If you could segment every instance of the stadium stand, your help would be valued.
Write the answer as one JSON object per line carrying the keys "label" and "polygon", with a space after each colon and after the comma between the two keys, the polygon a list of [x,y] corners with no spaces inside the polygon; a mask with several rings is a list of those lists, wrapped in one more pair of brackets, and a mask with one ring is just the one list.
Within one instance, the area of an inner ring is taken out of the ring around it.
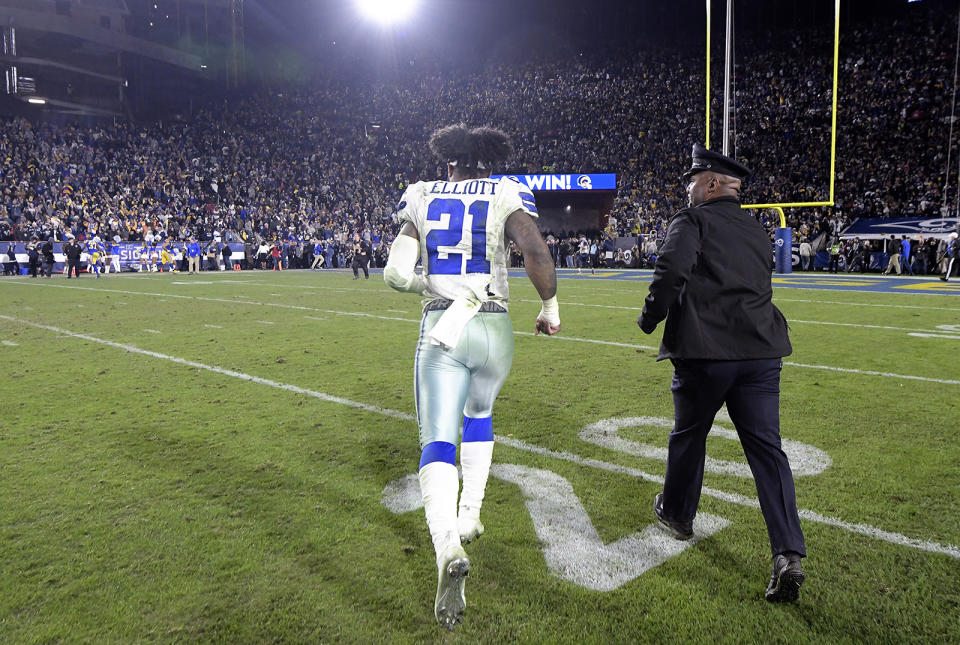
{"label": "stadium stand", "polygon": [[[703,135],[702,62],[696,54],[658,49],[560,61],[510,64],[469,73],[412,70],[395,82],[374,84],[330,78],[313,86],[264,95],[232,94],[195,111],[190,119],[72,125],[15,118],[0,119],[0,240],[92,235],[138,241],[151,228],[179,241],[194,233],[203,242],[221,231],[227,240],[248,241],[322,237],[339,244],[356,230],[376,246],[394,234],[393,207],[407,183],[439,176],[443,169],[424,153],[426,134],[445,123],[491,124],[512,134],[517,149],[511,172],[618,172],[618,193],[606,232],[584,227],[592,237],[663,234],[668,216],[686,201],[678,178],[692,143]],[[849,31],[841,40],[839,159],[835,209],[796,209],[787,213],[797,241],[828,231],[836,233],[855,216],[941,216],[953,58],[952,26],[926,16]],[[824,198],[829,180],[830,34],[810,34],[782,42],[773,34],[754,34],[739,47],[767,53],[744,57],[737,69],[736,155],[755,170],[746,195],[756,201]],[[552,231],[559,240],[578,232]],[[955,176],[946,203],[955,201]],[[772,229],[773,212],[760,215]]]}

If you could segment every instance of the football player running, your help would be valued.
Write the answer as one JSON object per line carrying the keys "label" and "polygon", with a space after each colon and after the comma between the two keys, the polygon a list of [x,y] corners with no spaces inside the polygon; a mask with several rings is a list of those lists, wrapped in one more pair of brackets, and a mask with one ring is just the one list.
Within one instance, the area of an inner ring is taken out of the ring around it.
{"label": "football player running", "polygon": [[[479,515],[492,458],[493,445],[492,406],[510,370],[513,353],[513,331],[507,310],[508,294],[507,244],[511,239],[522,250],[528,276],[544,302],[535,323],[535,334],[553,335],[560,330],[555,266],[533,219],[539,215],[530,189],[511,178],[489,179],[490,170],[503,164],[512,152],[511,142],[503,132],[489,128],[469,129],[461,123],[434,131],[429,143],[432,152],[447,164],[448,181],[426,181],[409,185],[397,207],[397,215],[402,227],[392,246],[384,273],[385,282],[394,289],[423,295],[425,306],[415,358],[415,391],[421,450],[419,478],[427,523],[435,549],[439,574],[434,615],[441,626],[451,629],[461,622],[465,609],[464,580],[471,565],[461,544],[474,540],[485,531]],[[462,422],[460,453],[463,487],[460,492],[455,456]],[[423,275],[415,274],[416,261],[422,260]]]}

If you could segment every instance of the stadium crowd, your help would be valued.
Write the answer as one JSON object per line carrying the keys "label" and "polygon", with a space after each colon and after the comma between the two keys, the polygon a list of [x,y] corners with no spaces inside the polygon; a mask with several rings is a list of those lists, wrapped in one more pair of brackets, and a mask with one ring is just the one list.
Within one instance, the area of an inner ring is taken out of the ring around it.
{"label": "stadium crowd", "polygon": [[[0,120],[0,240],[100,238],[219,241],[296,247],[297,263],[320,243],[331,267],[348,261],[351,236],[358,232],[373,250],[373,263],[382,262],[384,245],[395,235],[394,206],[407,183],[441,176],[442,167],[424,151],[428,133],[446,123],[490,124],[512,134],[516,150],[510,172],[617,172],[619,189],[606,229],[586,223],[581,231],[552,231],[558,263],[580,264],[581,233],[603,254],[612,237],[641,236],[635,247],[613,259],[630,266],[654,255],[670,215],[686,203],[678,175],[686,162],[691,142],[702,136],[703,106],[701,53],[659,50],[497,66],[470,73],[413,68],[390,84],[330,79],[314,86],[265,95],[236,95],[205,106],[186,120],[78,126],[13,119]],[[940,216],[955,198],[956,172],[946,198],[943,193],[953,57],[951,26],[924,18],[849,31],[841,44],[837,207],[787,210],[796,241],[832,238],[854,218],[864,216]],[[831,34],[807,31],[783,43],[774,34],[756,34],[738,45],[743,54],[736,69],[735,155],[755,171],[744,195],[747,201],[821,201],[829,193]],[[713,102],[714,132],[720,132],[720,96]],[[758,214],[771,230],[778,223],[772,210]]]}

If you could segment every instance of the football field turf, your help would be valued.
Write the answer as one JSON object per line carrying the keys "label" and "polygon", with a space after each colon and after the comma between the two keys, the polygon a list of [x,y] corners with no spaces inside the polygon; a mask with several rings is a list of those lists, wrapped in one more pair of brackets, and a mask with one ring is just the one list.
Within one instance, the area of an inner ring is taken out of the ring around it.
{"label": "football field turf", "polygon": [[642,273],[560,280],[562,335],[549,339],[530,334],[540,301],[522,273],[510,280],[516,357],[493,414],[498,443],[483,512],[485,535],[466,549],[472,561],[464,625],[442,634],[432,616],[437,571],[413,473],[420,459],[411,381],[420,299],[388,290],[379,275],[355,282],[348,273],[225,273],[0,280],[0,642],[349,642],[627,643],[638,642],[960,642],[960,295],[776,286],[775,301],[790,322],[794,350],[782,372],[781,429],[793,467],[808,550],[806,582],[795,605],[769,605],[762,596],[771,568],[767,536],[741,449],[722,411],[708,441],[708,463],[695,544],[680,544],[652,528],[672,413],[669,362],[654,361],[662,328],[643,336],[635,322],[648,286]]}

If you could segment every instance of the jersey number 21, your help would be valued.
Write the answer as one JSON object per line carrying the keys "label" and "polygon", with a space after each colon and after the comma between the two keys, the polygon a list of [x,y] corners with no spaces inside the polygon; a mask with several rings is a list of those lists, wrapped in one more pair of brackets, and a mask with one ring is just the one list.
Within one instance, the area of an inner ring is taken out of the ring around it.
{"label": "jersey number 21", "polygon": [[[430,202],[427,213],[427,221],[441,221],[443,215],[449,214],[448,228],[431,230],[426,237],[426,245],[428,253],[428,272],[435,275],[442,274],[451,275],[490,272],[490,263],[486,258],[486,223],[489,206],[489,202],[485,200],[478,200],[471,203],[468,209],[462,200],[437,198]],[[471,236],[471,254],[467,259],[464,269],[463,253],[448,253],[444,259],[439,256],[439,247],[454,247],[460,244],[467,235]],[[464,216],[466,211],[472,216],[472,224],[469,229],[464,226]]]}

